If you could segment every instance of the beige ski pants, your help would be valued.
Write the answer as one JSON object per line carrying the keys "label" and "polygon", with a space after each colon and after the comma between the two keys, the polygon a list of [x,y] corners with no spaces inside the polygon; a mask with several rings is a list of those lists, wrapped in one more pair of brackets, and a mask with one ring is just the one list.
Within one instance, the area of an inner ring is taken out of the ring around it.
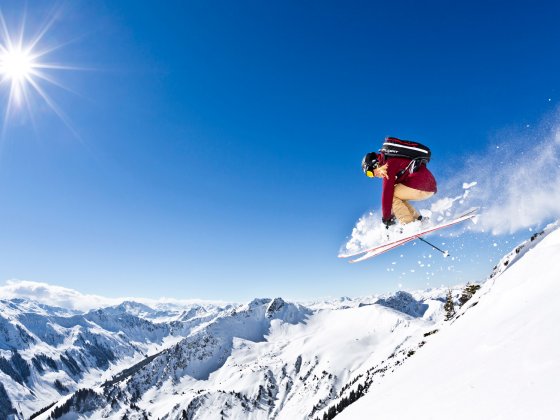
{"label": "beige ski pants", "polygon": [[417,219],[420,215],[416,209],[412,205],[408,203],[409,200],[418,201],[424,200],[433,196],[434,192],[423,191],[411,188],[401,184],[396,184],[394,190],[394,195],[392,203],[392,212],[401,224],[407,224]]}

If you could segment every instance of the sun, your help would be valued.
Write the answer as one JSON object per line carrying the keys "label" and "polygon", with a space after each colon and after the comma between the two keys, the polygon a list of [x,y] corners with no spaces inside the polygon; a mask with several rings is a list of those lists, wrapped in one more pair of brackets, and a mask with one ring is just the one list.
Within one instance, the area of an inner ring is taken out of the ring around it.
{"label": "sun", "polygon": [[53,99],[48,93],[48,85],[69,90],[52,74],[59,70],[75,70],[79,69],[47,61],[49,54],[58,49],[60,45],[43,46],[44,37],[51,28],[57,16],[54,16],[50,19],[36,31],[34,36],[28,36],[29,28],[26,28],[25,21],[22,21],[20,26],[16,31],[11,31],[0,10],[0,92],[3,90],[7,99],[5,104],[3,132],[11,116],[26,110],[31,117],[31,121],[35,124],[33,104],[37,103],[37,99],[46,103],[51,110],[73,131],[68,119]]}
{"label": "sun", "polygon": [[1,45],[0,52],[0,77],[2,82],[8,82],[10,86],[10,95],[16,105],[20,105],[24,95],[24,91],[28,83],[32,82],[32,77],[36,74],[35,67],[37,66],[33,54],[28,50],[23,49],[19,47],[14,47],[10,50]]}
{"label": "sun", "polygon": [[34,63],[32,55],[27,51],[19,49],[12,50],[6,50],[1,52],[0,59],[0,74],[5,77],[16,83],[20,83],[30,77],[33,71]]}

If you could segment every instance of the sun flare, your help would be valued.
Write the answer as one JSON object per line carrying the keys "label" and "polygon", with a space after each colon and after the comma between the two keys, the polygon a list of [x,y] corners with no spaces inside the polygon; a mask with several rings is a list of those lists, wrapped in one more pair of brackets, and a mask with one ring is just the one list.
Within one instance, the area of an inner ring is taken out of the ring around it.
{"label": "sun flare", "polygon": [[20,27],[12,31],[0,11],[0,91],[5,90],[4,118],[3,131],[7,125],[8,120],[17,113],[27,111],[35,125],[34,110],[39,109],[34,106],[41,101],[47,104],[50,109],[73,131],[68,119],[49,94],[49,86],[66,89],[61,82],[54,77],[53,72],[59,70],[77,70],[77,68],[46,61],[50,53],[58,49],[59,45],[41,46],[45,42],[44,37],[51,28],[56,16],[54,16],[35,32],[35,36],[26,36],[30,28],[26,28],[25,21],[22,21]]}
{"label": "sun flare", "polygon": [[10,49],[3,47],[0,50],[0,77],[2,82],[8,82],[10,86],[10,95],[15,105],[20,105],[25,94],[26,84],[30,83],[34,73],[34,68],[36,64],[32,54],[28,51],[17,47]]}
{"label": "sun flare", "polygon": [[20,49],[16,49],[9,51],[10,50],[3,51],[0,55],[0,73],[3,77],[7,77],[13,82],[19,83],[30,77],[33,71],[34,61],[30,53]]}

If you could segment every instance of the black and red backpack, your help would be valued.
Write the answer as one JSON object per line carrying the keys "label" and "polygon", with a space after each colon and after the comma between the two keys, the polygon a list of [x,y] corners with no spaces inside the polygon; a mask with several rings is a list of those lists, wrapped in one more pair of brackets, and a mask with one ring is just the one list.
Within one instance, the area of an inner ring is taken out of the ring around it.
{"label": "black and red backpack", "polygon": [[386,157],[384,158],[399,157],[409,159],[411,160],[410,164],[403,170],[398,173],[396,177],[399,177],[407,171],[411,173],[416,172],[422,165],[426,165],[431,159],[431,152],[430,148],[420,143],[408,140],[403,140],[393,137],[387,137],[384,142],[382,148],[378,151]]}

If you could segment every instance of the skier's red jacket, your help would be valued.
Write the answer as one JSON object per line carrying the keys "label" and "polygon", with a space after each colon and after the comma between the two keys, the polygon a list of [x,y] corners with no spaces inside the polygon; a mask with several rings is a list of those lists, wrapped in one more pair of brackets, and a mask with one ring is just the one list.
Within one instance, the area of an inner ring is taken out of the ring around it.
{"label": "skier's red jacket", "polygon": [[408,187],[419,190],[429,192],[437,192],[437,186],[435,178],[424,164],[414,173],[407,171],[397,179],[397,174],[409,165],[410,159],[394,157],[386,159],[383,154],[378,154],[380,166],[387,163],[387,178],[383,178],[382,201],[382,215],[385,220],[390,219],[392,212],[392,204],[394,193],[394,188],[396,184],[402,184]]}

